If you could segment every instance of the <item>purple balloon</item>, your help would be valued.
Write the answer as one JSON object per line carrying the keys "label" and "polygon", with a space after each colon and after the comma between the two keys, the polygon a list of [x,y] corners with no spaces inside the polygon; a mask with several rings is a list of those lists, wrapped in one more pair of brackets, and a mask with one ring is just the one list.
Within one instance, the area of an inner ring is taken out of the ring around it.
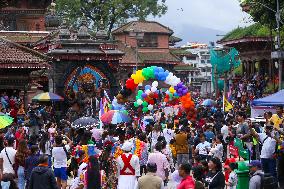
{"label": "purple balloon", "polygon": [[144,92],[141,96],[142,98],[146,98],[147,96],[146,92],[145,94]]}

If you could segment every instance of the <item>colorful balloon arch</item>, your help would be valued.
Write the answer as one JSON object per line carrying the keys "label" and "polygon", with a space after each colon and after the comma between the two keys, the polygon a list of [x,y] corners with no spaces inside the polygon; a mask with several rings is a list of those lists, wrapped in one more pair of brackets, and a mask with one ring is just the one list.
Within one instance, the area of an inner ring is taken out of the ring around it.
{"label": "colorful balloon arch", "polygon": [[133,74],[131,76],[126,82],[124,89],[120,91],[116,98],[118,103],[122,103],[126,102],[128,97],[137,89],[138,85],[140,85],[145,81],[152,80],[156,80],[150,85],[146,85],[144,92],[142,90],[138,90],[136,97],[136,102],[134,102],[134,106],[137,107],[141,106],[143,107],[142,111],[145,113],[148,111],[153,109],[155,103],[154,99],[158,98],[158,91],[157,89],[158,85],[158,81],[162,81],[170,86],[169,90],[166,93],[164,101],[168,103],[173,100],[177,101],[180,103],[187,114],[188,119],[195,119],[196,117],[195,105],[191,98],[191,95],[186,86],[181,82],[180,78],[176,77],[173,73],[166,70],[161,67],[151,66],[137,71]]}

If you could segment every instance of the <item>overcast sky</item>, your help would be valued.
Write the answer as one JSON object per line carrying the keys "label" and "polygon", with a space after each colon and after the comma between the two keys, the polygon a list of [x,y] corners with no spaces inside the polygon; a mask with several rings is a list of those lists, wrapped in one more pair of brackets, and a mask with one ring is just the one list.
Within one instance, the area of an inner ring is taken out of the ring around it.
{"label": "overcast sky", "polygon": [[239,0],[166,0],[168,7],[168,12],[160,18],[154,18],[154,20],[158,21],[174,30],[175,34],[176,35],[183,38],[183,43],[186,43],[188,41],[198,41],[202,42],[215,41],[218,37],[216,39],[216,34],[224,34],[239,26],[243,26],[248,25],[252,23],[247,14],[242,11],[239,5]]}

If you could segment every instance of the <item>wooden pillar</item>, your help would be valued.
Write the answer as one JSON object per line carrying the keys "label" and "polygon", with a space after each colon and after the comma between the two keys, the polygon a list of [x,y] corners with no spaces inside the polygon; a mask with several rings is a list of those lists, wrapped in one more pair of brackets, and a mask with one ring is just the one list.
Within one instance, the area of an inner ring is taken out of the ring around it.
{"label": "wooden pillar", "polygon": [[27,94],[28,86],[29,85],[25,84],[24,89],[24,99],[23,97],[24,102],[24,106],[26,113],[28,110],[28,98]]}

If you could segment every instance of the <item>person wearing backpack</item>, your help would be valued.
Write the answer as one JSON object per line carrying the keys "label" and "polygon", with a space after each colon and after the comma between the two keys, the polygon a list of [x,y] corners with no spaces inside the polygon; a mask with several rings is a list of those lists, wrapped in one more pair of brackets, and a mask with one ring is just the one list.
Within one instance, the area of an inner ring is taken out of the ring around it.
{"label": "person wearing backpack", "polygon": [[249,183],[249,189],[262,189],[262,175],[264,175],[263,171],[261,169],[261,162],[258,160],[254,160],[252,161],[251,161],[249,165],[251,177]]}
{"label": "person wearing backpack", "polygon": [[[67,185],[67,178],[68,180],[67,172],[67,168],[68,152],[70,149],[72,145],[72,141],[67,137],[65,136],[57,135],[55,138],[55,145],[52,149],[52,156],[54,164],[53,163],[54,169],[54,174],[57,180],[57,184],[59,188],[66,189]],[[67,145],[64,145],[63,143],[63,139],[67,141]]]}

